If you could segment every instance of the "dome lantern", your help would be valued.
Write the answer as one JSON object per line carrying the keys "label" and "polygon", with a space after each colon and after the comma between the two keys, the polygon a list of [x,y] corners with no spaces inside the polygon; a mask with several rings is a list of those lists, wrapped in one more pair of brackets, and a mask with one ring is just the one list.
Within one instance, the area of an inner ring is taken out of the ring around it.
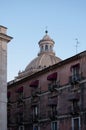
{"label": "dome lantern", "polygon": [[47,29],[45,32],[45,36],[38,42],[40,48],[40,52],[39,52],[37,57],[32,60],[26,67],[24,71],[23,71],[18,74],[18,78],[17,76],[16,79],[20,79],[30,75],[46,68],[47,67],[51,66],[61,61],[62,60],[58,57],[56,57],[54,52],[53,49],[55,43],[54,42],[50,37],[48,34],[48,33]]}
{"label": "dome lantern", "polygon": [[39,44],[40,50],[40,51],[38,55],[40,55],[44,53],[52,53],[50,54],[55,55],[54,51],[53,50],[54,45],[54,41],[52,40],[48,34],[48,33],[47,29],[45,32],[45,36],[40,40],[38,44]]}

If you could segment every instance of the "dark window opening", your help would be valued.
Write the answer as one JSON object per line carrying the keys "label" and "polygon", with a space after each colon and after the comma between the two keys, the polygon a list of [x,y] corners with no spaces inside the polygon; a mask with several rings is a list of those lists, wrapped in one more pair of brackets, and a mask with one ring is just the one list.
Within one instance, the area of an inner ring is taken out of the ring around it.
{"label": "dark window opening", "polygon": [[78,117],[74,118],[73,119],[72,126],[72,130],[80,130],[80,118]]}
{"label": "dark window opening", "polygon": [[57,122],[52,122],[51,127],[52,127],[51,130],[57,130]]}
{"label": "dark window opening", "polygon": [[49,50],[48,49],[48,45],[45,45],[45,51]]}

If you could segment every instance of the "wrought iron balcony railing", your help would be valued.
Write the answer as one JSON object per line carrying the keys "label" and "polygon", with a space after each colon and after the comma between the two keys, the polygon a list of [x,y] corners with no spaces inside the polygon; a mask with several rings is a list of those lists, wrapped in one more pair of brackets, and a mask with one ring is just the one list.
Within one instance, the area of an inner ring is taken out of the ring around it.
{"label": "wrought iron balcony railing", "polygon": [[51,120],[55,120],[57,118],[57,114],[58,114],[57,110],[52,111],[54,110],[49,110],[48,112],[48,116]]}
{"label": "wrought iron balcony railing", "polygon": [[69,82],[72,84],[78,84],[82,78],[82,75],[80,74],[75,74],[77,75],[73,75],[69,77]]}
{"label": "wrought iron balcony railing", "polygon": [[34,123],[38,122],[39,118],[39,114],[32,114],[31,117],[32,122],[36,122]]}
{"label": "wrought iron balcony railing", "polygon": [[48,86],[48,90],[52,92],[58,89],[60,85],[60,83],[58,82],[54,83],[56,84],[50,83]]}
{"label": "wrought iron balcony railing", "polygon": [[72,107],[70,105],[69,109],[69,113],[72,115],[78,115],[80,112],[80,106],[79,105]]}
{"label": "wrought iron balcony railing", "polygon": [[32,89],[31,93],[32,97],[35,97],[40,96],[41,90],[40,92],[40,88],[35,88],[37,89]]}
{"label": "wrought iron balcony railing", "polygon": [[22,119],[21,117],[17,119],[16,122],[18,124],[23,124],[23,117]]}

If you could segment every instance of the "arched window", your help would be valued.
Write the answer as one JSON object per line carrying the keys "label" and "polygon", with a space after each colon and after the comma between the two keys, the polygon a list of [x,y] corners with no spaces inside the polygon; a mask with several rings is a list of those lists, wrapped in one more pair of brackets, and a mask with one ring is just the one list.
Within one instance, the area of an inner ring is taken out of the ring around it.
{"label": "arched window", "polygon": [[50,44],[50,49],[52,52],[52,46]]}
{"label": "arched window", "polygon": [[41,46],[41,51],[43,51],[43,46]]}
{"label": "arched window", "polygon": [[48,49],[48,45],[45,45],[45,51],[49,50]]}

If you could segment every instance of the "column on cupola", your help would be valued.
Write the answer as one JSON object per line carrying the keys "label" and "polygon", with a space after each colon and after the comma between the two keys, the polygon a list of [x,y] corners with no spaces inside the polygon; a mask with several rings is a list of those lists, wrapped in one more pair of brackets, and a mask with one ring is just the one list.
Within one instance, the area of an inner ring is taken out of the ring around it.
{"label": "column on cupola", "polygon": [[39,54],[37,55],[40,55],[44,53],[49,53],[53,55],[55,55],[54,51],[53,50],[54,44],[55,44],[53,40],[49,37],[48,32],[46,29],[45,33],[45,37],[44,35],[43,39],[40,40],[38,44],[39,44],[40,50]]}

